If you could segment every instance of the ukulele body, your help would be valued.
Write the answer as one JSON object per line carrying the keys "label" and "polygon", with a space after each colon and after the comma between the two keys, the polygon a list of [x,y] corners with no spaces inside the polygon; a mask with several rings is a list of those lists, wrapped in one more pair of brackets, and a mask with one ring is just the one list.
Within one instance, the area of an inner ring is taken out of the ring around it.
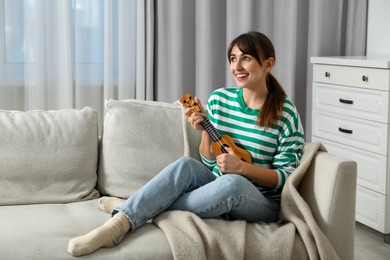
{"label": "ukulele body", "polygon": [[252,163],[252,159],[250,153],[245,150],[241,148],[236,145],[231,137],[227,135],[222,135],[222,138],[218,141],[213,141],[211,145],[211,148],[213,152],[217,155],[219,155],[223,153],[227,153],[226,149],[223,149],[227,147],[228,147],[232,149],[237,157],[238,157],[243,161],[248,163]]}

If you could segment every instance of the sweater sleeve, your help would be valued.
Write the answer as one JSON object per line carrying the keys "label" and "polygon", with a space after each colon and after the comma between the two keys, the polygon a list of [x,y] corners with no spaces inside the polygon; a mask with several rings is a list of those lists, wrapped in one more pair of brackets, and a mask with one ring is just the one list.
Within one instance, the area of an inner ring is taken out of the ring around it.
{"label": "sweater sleeve", "polygon": [[204,165],[210,169],[210,170],[214,170],[212,169],[217,165],[217,161],[215,160],[209,160],[205,158],[202,154],[203,153],[199,153],[202,161]]}

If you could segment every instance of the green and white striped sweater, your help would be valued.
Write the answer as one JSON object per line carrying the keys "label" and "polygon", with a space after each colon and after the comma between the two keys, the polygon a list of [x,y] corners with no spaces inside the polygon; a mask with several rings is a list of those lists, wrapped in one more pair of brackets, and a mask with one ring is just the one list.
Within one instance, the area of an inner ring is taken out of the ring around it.
{"label": "green and white striped sweater", "polygon": [[[261,166],[265,168],[274,169],[277,171],[279,181],[276,189],[270,189],[252,181],[265,196],[272,197],[276,199],[280,199],[280,194],[287,178],[298,165],[301,158],[301,154],[304,142],[304,134],[302,125],[296,108],[292,102],[288,99],[285,100],[283,110],[283,116],[280,117],[276,126],[271,126],[265,129],[257,125],[257,118],[260,110],[255,110],[247,107],[243,99],[243,88],[222,88],[215,91],[211,94],[207,104],[207,113],[210,120],[216,128],[222,135],[226,134],[233,138],[236,145],[250,152],[253,160],[253,164]],[[202,161],[216,176],[222,176],[214,159],[213,161],[208,160],[201,154]]]}

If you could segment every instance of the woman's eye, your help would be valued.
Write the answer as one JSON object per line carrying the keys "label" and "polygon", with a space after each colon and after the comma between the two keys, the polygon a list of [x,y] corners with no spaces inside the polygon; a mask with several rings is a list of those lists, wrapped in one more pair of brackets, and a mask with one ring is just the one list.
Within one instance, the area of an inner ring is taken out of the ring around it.
{"label": "woman's eye", "polygon": [[235,62],[236,60],[236,58],[235,57],[231,57],[230,60],[230,62]]}
{"label": "woman's eye", "polygon": [[246,56],[243,58],[243,60],[248,61],[252,60],[249,58],[251,57]]}

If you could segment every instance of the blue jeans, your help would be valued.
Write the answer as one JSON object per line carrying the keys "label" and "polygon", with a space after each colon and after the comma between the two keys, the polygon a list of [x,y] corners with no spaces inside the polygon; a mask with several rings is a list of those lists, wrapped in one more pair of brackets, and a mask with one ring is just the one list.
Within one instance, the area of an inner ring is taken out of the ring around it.
{"label": "blue jeans", "polygon": [[144,224],[148,220],[167,210],[176,210],[189,211],[197,215],[202,218],[209,218],[225,216],[229,219],[238,219],[245,220],[249,222],[256,222],[260,221],[269,222],[278,220],[280,207],[279,202],[266,197],[246,178],[236,174],[227,174],[217,178],[209,169],[200,162],[189,157],[182,157],[165,168],[140,189],[126,200],[123,204],[114,209],[113,214],[119,211],[125,214],[128,218],[132,226],[133,231]]}

